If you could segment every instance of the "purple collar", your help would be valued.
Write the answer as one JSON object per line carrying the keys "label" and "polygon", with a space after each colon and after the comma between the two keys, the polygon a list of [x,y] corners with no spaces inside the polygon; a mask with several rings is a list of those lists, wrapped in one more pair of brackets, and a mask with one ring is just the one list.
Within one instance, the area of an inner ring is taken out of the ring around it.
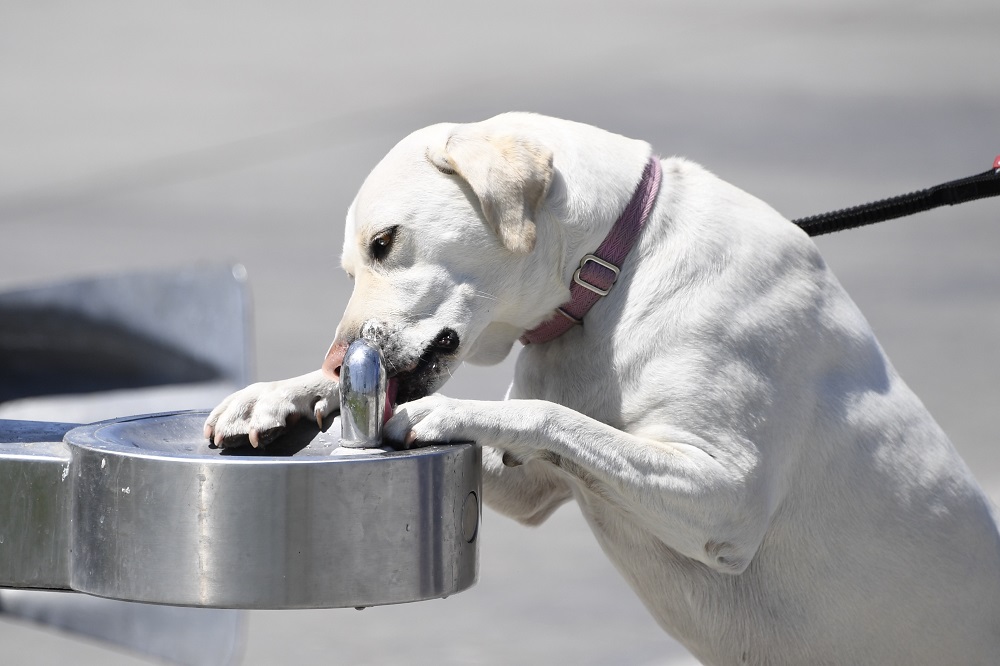
{"label": "purple collar", "polygon": [[576,325],[581,324],[584,316],[598,300],[608,294],[618,277],[622,263],[634,245],[649,214],[658,192],[661,179],[661,167],[658,159],[654,155],[648,162],[636,191],[612,229],[596,251],[584,256],[575,272],[570,287],[571,299],[558,308],[553,316],[535,328],[524,333],[520,339],[523,344],[540,344],[555,339]]}

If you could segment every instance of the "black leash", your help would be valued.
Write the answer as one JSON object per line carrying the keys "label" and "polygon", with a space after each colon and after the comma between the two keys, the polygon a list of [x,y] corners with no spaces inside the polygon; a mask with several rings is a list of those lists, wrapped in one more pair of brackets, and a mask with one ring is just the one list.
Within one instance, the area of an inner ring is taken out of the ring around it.
{"label": "black leash", "polygon": [[982,173],[922,190],[854,207],[793,220],[811,236],[815,236],[858,227],[914,214],[945,205],[954,205],[978,199],[1000,195],[1000,155],[995,161],[992,169]]}

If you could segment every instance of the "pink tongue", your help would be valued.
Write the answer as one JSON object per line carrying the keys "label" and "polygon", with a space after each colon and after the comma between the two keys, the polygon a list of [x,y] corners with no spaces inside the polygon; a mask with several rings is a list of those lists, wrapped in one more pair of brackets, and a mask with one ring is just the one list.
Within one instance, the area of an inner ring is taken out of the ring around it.
{"label": "pink tongue", "polygon": [[394,412],[398,390],[398,379],[395,377],[387,379],[385,412],[383,419],[383,425],[391,418]]}

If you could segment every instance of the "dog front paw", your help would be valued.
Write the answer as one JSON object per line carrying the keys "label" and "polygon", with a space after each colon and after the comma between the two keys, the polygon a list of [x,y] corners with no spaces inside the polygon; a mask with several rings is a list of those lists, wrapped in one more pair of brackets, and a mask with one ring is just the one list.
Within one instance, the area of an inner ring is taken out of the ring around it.
{"label": "dog front paw", "polygon": [[456,400],[436,394],[397,406],[393,416],[385,425],[383,434],[386,441],[400,448],[411,448],[431,443],[447,443],[463,441],[470,441],[466,426],[468,420],[463,418],[468,409],[464,401]]}
{"label": "dog front paw", "polygon": [[502,450],[505,464],[515,467],[543,453],[532,447],[535,432],[540,429],[538,416],[530,409],[518,409],[509,401],[499,402],[452,399],[436,394],[397,406],[393,416],[385,425],[383,433],[387,442],[400,448],[411,448],[434,443],[453,443],[472,442]]}
{"label": "dog front paw", "polygon": [[205,422],[204,434],[216,447],[229,448],[250,445],[256,448],[264,447],[305,416],[316,420],[321,429],[326,416],[339,410],[339,385],[319,371],[299,377],[281,381],[255,383],[230,395],[211,412]]}

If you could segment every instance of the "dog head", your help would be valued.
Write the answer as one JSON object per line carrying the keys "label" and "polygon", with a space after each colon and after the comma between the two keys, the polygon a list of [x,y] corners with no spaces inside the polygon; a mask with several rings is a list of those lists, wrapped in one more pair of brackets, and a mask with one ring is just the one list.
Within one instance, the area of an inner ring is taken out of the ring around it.
{"label": "dog head", "polygon": [[489,365],[503,359],[521,333],[547,316],[567,296],[558,265],[543,258],[555,232],[546,218],[552,214],[546,203],[554,179],[553,152],[509,121],[497,120],[469,125],[437,125],[416,132],[399,143],[371,172],[348,211],[342,264],[355,286],[323,368],[336,379],[348,343],[361,336],[382,347],[389,376],[397,379],[399,403],[434,392],[462,360]]}

